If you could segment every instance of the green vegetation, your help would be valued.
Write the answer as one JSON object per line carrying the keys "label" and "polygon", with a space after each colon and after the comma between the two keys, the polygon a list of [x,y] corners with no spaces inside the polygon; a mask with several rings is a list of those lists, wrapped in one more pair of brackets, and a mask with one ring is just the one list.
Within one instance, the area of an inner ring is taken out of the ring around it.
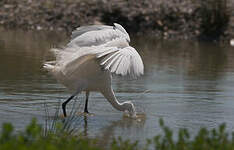
{"label": "green vegetation", "polygon": [[[87,150],[100,150],[104,149],[103,146],[100,146],[100,141],[97,139],[90,139],[72,134],[68,133],[61,128],[63,124],[59,123],[56,126],[57,129],[56,132],[49,132],[46,134],[44,134],[45,130],[37,123],[34,118],[24,131],[20,132],[14,132],[14,129],[12,125],[8,123],[3,123],[0,138],[0,150],[9,150],[11,149],[24,150],[76,150],[80,149]],[[155,136],[153,139],[148,140],[146,146],[139,146],[138,142],[130,142],[129,140],[125,141],[120,138],[118,139],[113,139],[111,145],[106,149],[119,150],[135,150],[142,149],[146,150],[150,147],[158,150],[230,150],[234,149],[234,133],[231,137],[225,130],[225,124],[220,125],[218,129],[208,130],[204,128],[200,129],[200,130],[194,138],[190,138],[188,130],[184,129],[180,129],[177,134],[178,136],[177,138],[173,138],[173,134],[172,130],[165,126],[162,118],[159,122],[164,134]]]}
{"label": "green vegetation", "polygon": [[234,137],[232,133],[232,138],[228,136],[230,135],[225,131],[225,124],[221,124],[218,129],[207,130],[206,128],[201,128],[197,134],[193,139],[190,139],[190,135],[187,129],[180,129],[178,132],[178,140],[173,140],[172,136],[173,134],[172,130],[165,126],[162,120],[160,120],[160,125],[164,131],[164,135],[163,136],[159,135],[154,138],[153,142],[155,146],[155,149],[160,150],[211,150],[230,150],[234,149]]}
{"label": "green vegetation", "polygon": [[82,138],[78,136],[73,136],[65,133],[63,134],[50,133],[45,136],[43,136],[42,132],[43,130],[41,126],[37,124],[36,120],[34,118],[32,121],[23,132],[18,133],[14,133],[13,131],[13,127],[11,124],[7,123],[3,124],[0,140],[0,149],[3,150],[10,150],[14,149],[21,150],[71,150],[75,149],[94,150],[98,150],[99,148],[95,146],[95,140]]}

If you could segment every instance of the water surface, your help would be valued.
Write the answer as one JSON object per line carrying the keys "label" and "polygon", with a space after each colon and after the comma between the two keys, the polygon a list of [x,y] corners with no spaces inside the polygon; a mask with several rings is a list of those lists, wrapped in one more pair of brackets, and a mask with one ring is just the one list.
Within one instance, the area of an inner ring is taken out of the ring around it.
{"label": "water surface", "polygon": [[[138,111],[144,112],[146,117],[143,121],[139,122],[123,117],[122,113],[112,108],[111,106],[100,93],[91,93],[89,107],[89,111],[96,115],[88,117],[82,117],[79,126],[81,132],[85,135],[92,137],[99,136],[107,141],[114,136],[121,136],[124,138],[143,141],[148,138],[150,138],[161,132],[158,123],[158,118],[163,118],[166,124],[175,131],[182,127],[187,127],[193,134],[201,127],[206,127],[211,128],[216,127],[221,123],[226,122],[228,131],[234,131],[234,49],[226,45],[222,45],[207,43],[199,43],[192,41],[164,41],[146,37],[138,37],[132,38],[131,45],[135,47],[142,57],[145,65],[145,75],[136,80],[131,80],[127,78],[114,77],[113,86],[119,101],[131,100],[136,106]],[[12,122],[17,130],[22,130],[32,117],[36,117],[41,124],[45,119],[45,102],[52,116],[59,103],[67,99],[71,95],[63,85],[58,84],[54,78],[41,68],[44,61],[52,58],[49,49],[55,46],[61,46],[65,44],[68,38],[65,34],[57,32],[39,32],[7,31],[0,28],[0,125],[4,122]],[[76,105],[81,104],[80,111],[83,111],[84,98],[84,94],[78,96]],[[68,108],[71,110],[73,104],[72,101]]]}

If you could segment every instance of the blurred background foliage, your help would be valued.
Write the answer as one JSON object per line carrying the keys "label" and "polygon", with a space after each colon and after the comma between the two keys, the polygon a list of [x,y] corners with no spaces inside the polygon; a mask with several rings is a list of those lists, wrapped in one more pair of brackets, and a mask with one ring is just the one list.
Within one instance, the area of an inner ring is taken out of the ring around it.
{"label": "blurred background foliage", "polygon": [[166,1],[162,0],[147,0],[143,1],[139,0],[116,0],[118,1],[96,0],[87,1],[83,0],[20,0],[0,0],[0,25],[1,25],[7,28],[19,28],[29,30],[33,29],[38,30],[63,30],[69,33],[77,27],[82,25],[93,24],[112,24],[116,22],[120,23],[126,28],[128,32],[135,34],[146,34],[159,37],[166,39],[172,38],[183,39],[190,39],[197,38],[203,40],[216,41],[225,39],[229,39],[233,37],[234,21],[233,12],[232,12],[234,4],[231,0],[180,0],[170,0]]}

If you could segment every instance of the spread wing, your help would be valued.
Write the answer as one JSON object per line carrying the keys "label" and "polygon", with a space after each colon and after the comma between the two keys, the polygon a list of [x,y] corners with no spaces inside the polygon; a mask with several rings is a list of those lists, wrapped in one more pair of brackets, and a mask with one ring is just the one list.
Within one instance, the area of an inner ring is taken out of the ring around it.
{"label": "spread wing", "polygon": [[57,59],[57,64],[60,64],[61,70],[64,74],[64,75],[69,76],[77,69],[80,64],[76,64],[81,57],[91,55],[97,56],[95,57],[100,60],[100,64],[105,70],[109,70],[112,73],[123,76],[128,75],[131,77],[135,78],[140,75],[144,74],[144,66],[141,58],[137,51],[132,47],[131,46],[123,47],[114,47],[96,46],[98,47],[87,48],[79,50],[77,52],[62,58],[58,60]]}
{"label": "spread wing", "polygon": [[140,56],[136,50],[133,47],[129,46],[127,47],[121,48],[117,48],[117,51],[115,46],[113,49],[115,51],[103,52],[98,54],[97,57],[97,58],[101,58],[101,62],[100,65],[105,67],[103,68],[107,70],[108,70],[112,73],[114,73],[118,75],[124,75],[122,76],[128,75],[134,78],[136,78],[136,77],[144,74],[144,67],[143,62]]}
{"label": "spread wing", "polygon": [[72,39],[68,45],[68,46],[61,49],[53,49],[53,51],[56,55],[55,65],[60,67],[61,72],[65,75],[69,76],[72,75],[81,64],[79,60],[89,55],[96,56],[94,57],[86,57],[90,59],[100,59],[100,64],[104,69],[108,70],[113,73],[120,75],[128,75],[134,78],[143,74],[144,72],[144,66],[141,58],[137,51],[133,47],[129,46],[130,39],[128,34],[124,28],[120,25],[115,23],[114,26],[98,25],[86,26],[77,28],[72,34]]}
{"label": "spread wing", "polygon": [[81,35],[87,32],[91,31],[95,31],[107,29],[112,29],[113,27],[114,26],[100,25],[91,25],[87,26],[83,26],[79,27],[75,30],[72,32],[71,39],[72,40]]}
{"label": "spread wing", "polygon": [[73,46],[75,45],[81,47],[98,46],[106,43],[110,41],[114,40],[118,38],[122,38],[129,42],[130,42],[130,38],[127,32],[126,31],[120,24],[114,23],[114,26],[100,25],[83,26],[78,28],[74,31],[73,32],[71,37],[72,37],[71,41],[68,44],[68,46]]}

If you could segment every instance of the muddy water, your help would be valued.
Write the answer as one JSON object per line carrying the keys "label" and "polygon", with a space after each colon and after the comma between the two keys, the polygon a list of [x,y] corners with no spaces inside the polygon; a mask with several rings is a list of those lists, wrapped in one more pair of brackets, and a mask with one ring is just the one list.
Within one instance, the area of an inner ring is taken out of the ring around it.
{"label": "muddy water", "polygon": [[[82,134],[92,137],[98,136],[106,141],[114,136],[121,136],[124,138],[143,141],[161,132],[158,123],[158,118],[163,118],[166,124],[175,130],[181,127],[187,127],[193,134],[201,127],[215,128],[221,123],[226,122],[228,131],[234,131],[234,49],[226,45],[222,45],[206,43],[199,43],[192,41],[164,41],[151,38],[145,36],[132,38],[131,45],[137,48],[143,59],[145,66],[145,75],[137,80],[131,80],[127,78],[114,77],[113,86],[119,101],[131,100],[135,104],[138,111],[144,113],[145,117],[140,121],[136,121],[123,117],[122,113],[113,109],[101,94],[97,93],[91,93],[89,107],[89,111],[93,113],[93,116],[84,117],[82,116],[78,125]],[[4,122],[12,122],[17,130],[22,130],[32,117],[36,117],[40,123],[44,124],[45,116],[45,104],[52,117],[60,102],[68,98],[70,94],[65,87],[57,83],[55,79],[42,69],[42,63],[52,57],[48,51],[51,47],[64,45],[68,39],[67,35],[57,32],[37,32],[7,31],[0,28],[0,125]],[[82,112],[84,103],[84,94],[78,96],[76,104]],[[67,109],[71,110],[74,103],[72,102]]]}

